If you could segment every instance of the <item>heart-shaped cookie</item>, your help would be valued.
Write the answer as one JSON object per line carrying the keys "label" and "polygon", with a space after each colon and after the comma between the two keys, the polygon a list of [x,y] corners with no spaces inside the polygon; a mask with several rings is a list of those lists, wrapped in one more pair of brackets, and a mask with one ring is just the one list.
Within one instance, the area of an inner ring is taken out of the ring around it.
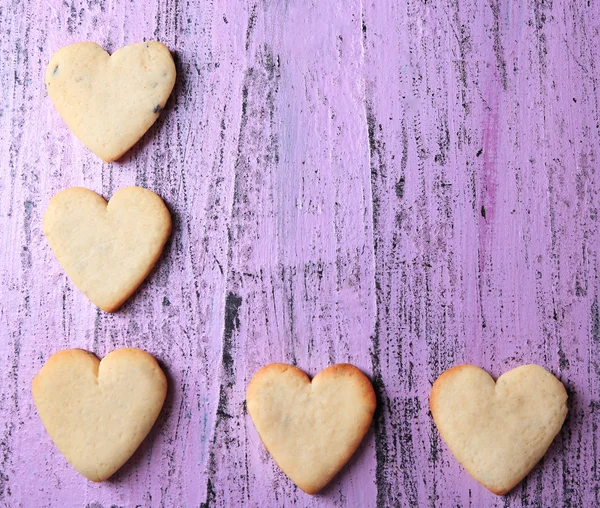
{"label": "heart-shaped cookie", "polygon": [[90,150],[107,162],[118,159],[135,144],[156,120],[164,107],[175,83],[176,69],[170,52],[163,44],[153,41],[127,45],[110,56],[101,46],[93,42],[82,42],[63,47],[52,56],[46,70],[46,83],[49,96],[60,115],[80,141]]}
{"label": "heart-shaped cookie", "polygon": [[564,386],[557,378],[540,366],[527,364],[500,375],[496,383],[484,370],[472,365],[460,365],[445,371],[433,384],[430,399],[430,408],[438,430],[451,451],[471,476],[496,495],[504,495],[525,477],[542,457],[561,428],[567,413],[567,396]]}
{"label": "heart-shaped cookie", "polygon": [[43,230],[54,253],[62,267],[73,282],[92,302],[106,312],[113,312],[130,296],[143,281],[156,263],[171,232],[171,217],[161,198],[149,190],[138,187],[127,187],[117,191],[108,204],[101,196],[86,188],[72,188],[61,191],[51,199],[43,219]]}
{"label": "heart-shaped cookie", "polygon": [[376,406],[376,398],[372,385],[366,376],[353,365],[339,364],[324,369],[311,381],[305,373],[290,365],[276,363],[265,366],[255,374],[247,389],[247,409],[263,443],[282,471],[300,488],[308,494],[315,494],[332,480],[356,450],[370,426]]}
{"label": "heart-shaped cookie", "polygon": [[32,381],[32,393],[39,415],[54,444],[76,470],[90,480],[99,482],[108,478],[126,462],[148,434],[159,414],[165,400],[167,389],[167,381],[157,362],[150,354],[134,347],[112,351],[101,362],[94,354],[78,349],[63,350],[51,356]]}

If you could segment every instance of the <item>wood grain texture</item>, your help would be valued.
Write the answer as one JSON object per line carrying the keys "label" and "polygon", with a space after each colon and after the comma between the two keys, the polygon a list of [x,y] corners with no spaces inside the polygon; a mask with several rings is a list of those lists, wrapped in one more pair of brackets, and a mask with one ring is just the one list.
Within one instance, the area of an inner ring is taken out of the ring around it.
{"label": "wood grain texture", "polygon": [[[593,1],[447,0],[291,2],[166,1],[126,2],[0,2],[0,166],[0,505],[7,506],[357,506],[600,506],[600,337],[599,284],[600,7]],[[69,347],[87,348],[100,356],[123,345],[144,348],[159,359],[171,383],[166,404],[154,430],[126,466],[110,480],[98,486],[82,479],[54,449],[38,418],[30,393],[30,381],[52,352]],[[437,434],[427,408],[430,385],[443,370],[462,361],[476,364],[496,376],[522,363],[539,363],[564,381],[570,396],[570,412],[564,427],[540,465],[508,496],[498,499],[473,481],[458,465]],[[321,495],[309,498],[285,479],[265,452],[244,408],[246,383],[261,366],[274,361],[292,363],[312,375],[334,362],[350,362],[372,376],[380,402],[373,428],[351,462]],[[118,188],[136,184],[161,194],[173,214],[174,230],[160,263],[135,296],[115,315],[98,311],[65,277],[42,235],[41,220],[50,197],[61,188],[83,185],[109,198]],[[44,86],[45,65],[54,51],[69,43],[92,39],[110,51],[146,39],[160,40],[174,52],[179,78],[165,112],[137,146],[117,163],[104,164],[77,141],[53,109]]]}

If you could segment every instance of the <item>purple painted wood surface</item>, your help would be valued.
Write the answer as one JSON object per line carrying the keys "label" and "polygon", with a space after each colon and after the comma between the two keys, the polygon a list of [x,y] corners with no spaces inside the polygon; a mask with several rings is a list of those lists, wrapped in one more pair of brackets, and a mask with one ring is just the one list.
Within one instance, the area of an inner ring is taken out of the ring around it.
{"label": "purple painted wood surface", "polygon": [[[599,506],[600,343],[599,290],[600,7],[594,0],[511,0],[273,2],[169,1],[74,3],[38,0],[0,3],[0,168],[0,505],[5,506],[322,506]],[[95,485],[79,476],[53,447],[38,418],[30,394],[31,378],[55,350],[77,346],[102,355],[123,345],[142,347],[158,357],[171,380],[167,402],[154,430],[127,465],[109,481]],[[570,393],[570,415],[547,455],[521,485],[503,499],[491,495],[463,471],[438,437],[427,409],[430,385],[444,369],[461,362],[475,363],[496,375],[523,363],[540,363],[562,379]],[[309,498],[282,476],[263,448],[244,408],[245,385],[260,366],[275,361],[292,362],[312,375],[334,362],[353,362],[373,378],[381,402],[372,430],[352,461],[321,495]],[[65,279],[42,234],[41,217],[52,194],[68,186],[86,186],[108,197],[117,189],[135,183],[159,192],[172,211],[175,231],[159,265],[140,290],[116,315],[100,312]],[[174,94],[161,118],[137,146],[118,163],[105,164],[80,145],[55,112],[43,87],[45,66],[52,53],[67,43],[92,39],[110,50],[145,39],[160,39],[175,53],[179,75]]]}

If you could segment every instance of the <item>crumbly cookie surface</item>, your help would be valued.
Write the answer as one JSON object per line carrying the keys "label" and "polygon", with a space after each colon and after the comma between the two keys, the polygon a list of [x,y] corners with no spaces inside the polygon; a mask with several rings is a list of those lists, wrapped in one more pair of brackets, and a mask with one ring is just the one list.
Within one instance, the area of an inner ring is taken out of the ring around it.
{"label": "crumbly cookie surface", "polygon": [[101,362],[94,354],[78,349],[63,350],[52,355],[35,377],[32,384],[33,397],[40,417],[54,444],[76,470],[90,480],[98,482],[107,479],[125,463],[138,447],[149,432],[160,412],[167,393],[167,380],[155,359],[144,351],[133,347],[112,351]]}
{"label": "crumbly cookie surface", "polygon": [[157,119],[173,89],[176,77],[176,69],[171,54],[166,46],[156,41],[150,41],[124,46],[111,55],[95,42],[81,42],[61,48],[51,58],[46,71],[46,83],[49,96],[60,115],[78,139],[90,150],[107,162],[118,159],[136,143]]}
{"label": "crumbly cookie surface", "polygon": [[247,389],[247,409],[264,445],[280,468],[299,488],[310,494],[315,494],[331,481],[353,454],[369,429],[376,406],[376,397],[370,381],[358,368],[347,364],[334,365],[323,370],[311,381],[305,373],[290,365],[276,363],[265,366],[255,374]]}
{"label": "crumbly cookie surface", "polygon": [[88,189],[75,187],[64,190],[55,195],[50,201],[43,219],[43,230],[57,259],[73,283],[96,305],[107,312],[112,312],[125,302],[148,275],[159,258],[171,231],[171,220],[169,212],[161,198],[151,191],[138,187],[128,187],[117,190],[108,203],[101,196]]}
{"label": "crumbly cookie surface", "polygon": [[473,365],[459,365],[444,372],[433,384],[430,399],[430,408],[437,427],[442,437],[454,455],[471,476],[495,494],[504,495],[525,477],[542,457],[563,425],[567,412],[567,394],[563,385],[556,377],[538,365],[524,365],[505,373],[495,382],[487,372]]}

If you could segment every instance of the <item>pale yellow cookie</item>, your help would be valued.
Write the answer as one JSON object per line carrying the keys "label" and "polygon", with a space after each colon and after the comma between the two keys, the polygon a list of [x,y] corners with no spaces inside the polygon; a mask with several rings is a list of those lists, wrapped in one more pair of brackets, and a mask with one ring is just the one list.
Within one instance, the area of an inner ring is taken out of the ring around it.
{"label": "pale yellow cookie", "polygon": [[140,285],[155,265],[171,232],[171,217],[161,198],[149,190],[138,187],[128,187],[118,190],[107,203],[101,196],[88,189],[75,187],[61,191],[51,199],[43,219],[43,229],[54,254],[73,283],[96,305],[108,313],[116,310]]}
{"label": "pale yellow cookie", "polygon": [[484,370],[472,365],[460,365],[445,371],[433,384],[430,399],[430,408],[438,430],[451,451],[471,476],[495,494],[504,495],[523,479],[543,456],[562,426],[567,413],[567,396],[564,386],[557,378],[540,366],[527,364],[500,375],[496,383]]}
{"label": "pale yellow cookie", "polygon": [[90,150],[107,162],[117,160],[136,143],[157,119],[173,89],[176,77],[176,70],[171,54],[166,46],[158,42],[149,41],[126,46],[118,50],[111,56],[100,46],[93,42],[81,42],[64,47],[56,52],[51,58],[46,71],[46,83],[49,96],[60,115],[80,141]]}
{"label": "pale yellow cookie", "polygon": [[376,406],[376,398],[372,385],[366,376],[354,366],[347,364],[334,365],[323,370],[311,381],[305,373],[290,365],[276,363],[265,366],[255,374],[247,389],[247,409],[264,445],[280,468],[299,488],[309,494],[315,494],[328,484],[355,452],[370,426]]}
{"label": "pale yellow cookie", "polygon": [[40,417],[50,437],[58,449],[76,470],[90,480],[98,482],[105,480],[118,470],[132,455],[150,431],[162,408],[167,392],[167,380],[155,359],[149,354],[137,348],[126,348],[112,351],[101,362],[94,354],[78,349],[63,350],[52,355],[34,378],[32,384],[32,394]]}

